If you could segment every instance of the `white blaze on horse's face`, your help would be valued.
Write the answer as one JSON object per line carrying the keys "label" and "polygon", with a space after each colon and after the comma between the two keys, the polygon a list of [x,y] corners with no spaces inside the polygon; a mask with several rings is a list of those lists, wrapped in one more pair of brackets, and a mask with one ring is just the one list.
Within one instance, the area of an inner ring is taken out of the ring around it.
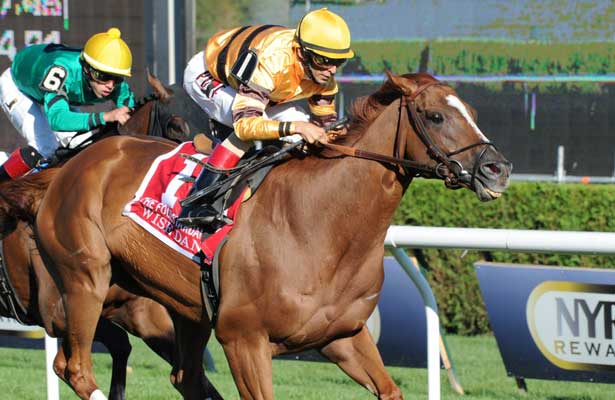
{"label": "white blaze on horse's face", "polygon": [[461,100],[457,97],[453,95],[447,95],[446,98],[447,102],[450,106],[455,108],[459,110],[462,115],[467,121],[469,125],[473,128],[479,137],[484,141],[489,141],[486,137],[482,132],[470,115],[466,107]]}

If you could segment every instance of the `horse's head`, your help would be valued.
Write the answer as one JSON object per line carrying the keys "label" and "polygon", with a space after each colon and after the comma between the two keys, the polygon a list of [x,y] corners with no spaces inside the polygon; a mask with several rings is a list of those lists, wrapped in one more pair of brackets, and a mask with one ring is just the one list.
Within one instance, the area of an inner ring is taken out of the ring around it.
{"label": "horse's head", "polygon": [[426,74],[409,74],[400,76],[387,72],[388,80],[383,86],[384,92],[397,91],[401,99],[399,105],[399,121],[396,142],[395,156],[411,160],[416,164],[426,166],[425,170],[418,169],[422,175],[443,179],[448,187],[453,188],[465,187],[474,190],[480,200],[486,201],[498,198],[507,187],[512,169],[512,164],[499,152],[478,127],[476,111],[462,100],[451,87]]}
{"label": "horse's head", "polygon": [[120,130],[120,134],[139,134],[163,137],[178,142],[183,142],[191,139],[189,126],[185,119],[178,115],[171,113],[166,105],[173,98],[173,91],[169,88],[165,87],[162,82],[148,71],[147,76],[148,82],[154,91],[154,95],[147,98],[137,104],[130,119]]}

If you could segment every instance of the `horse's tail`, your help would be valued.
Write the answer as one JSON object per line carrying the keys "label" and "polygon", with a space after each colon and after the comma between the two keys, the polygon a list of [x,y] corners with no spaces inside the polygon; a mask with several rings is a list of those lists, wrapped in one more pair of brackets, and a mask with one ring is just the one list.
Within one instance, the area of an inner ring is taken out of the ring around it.
{"label": "horse's tail", "polygon": [[58,168],[49,168],[38,173],[26,176],[0,184],[0,232],[6,232],[7,225],[14,225],[17,219],[23,220],[30,223],[34,222],[40,203],[52,179],[59,170]]}

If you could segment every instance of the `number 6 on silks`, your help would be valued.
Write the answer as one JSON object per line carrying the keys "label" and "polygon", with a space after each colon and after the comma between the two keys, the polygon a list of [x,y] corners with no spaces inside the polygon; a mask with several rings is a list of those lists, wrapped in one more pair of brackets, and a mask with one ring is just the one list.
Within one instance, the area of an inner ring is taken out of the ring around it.
{"label": "number 6 on silks", "polygon": [[51,67],[43,80],[40,85],[40,88],[46,91],[52,92],[56,92],[62,87],[67,75],[65,68],[56,65]]}

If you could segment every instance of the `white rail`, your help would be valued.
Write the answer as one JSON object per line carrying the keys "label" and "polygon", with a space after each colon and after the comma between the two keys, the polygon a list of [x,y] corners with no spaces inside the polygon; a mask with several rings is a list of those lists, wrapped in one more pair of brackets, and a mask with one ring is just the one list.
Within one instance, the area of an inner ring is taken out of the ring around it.
{"label": "white rail", "polygon": [[615,233],[572,231],[550,231],[468,228],[417,227],[411,226],[391,226],[388,230],[384,245],[397,247],[401,246],[415,248],[452,248],[474,250],[495,250],[521,252],[542,253],[601,254],[615,254]]}
{"label": "white rail", "polygon": [[427,281],[417,269],[411,267],[411,261],[401,247],[416,248],[434,248],[511,251],[513,252],[595,254],[615,255],[615,233],[598,232],[564,231],[513,230],[503,229],[458,228],[400,226],[390,226],[385,239],[385,246],[390,247],[395,257],[418,288],[426,307],[428,371],[428,382],[429,400],[440,400],[440,383],[439,320],[435,298]]}

